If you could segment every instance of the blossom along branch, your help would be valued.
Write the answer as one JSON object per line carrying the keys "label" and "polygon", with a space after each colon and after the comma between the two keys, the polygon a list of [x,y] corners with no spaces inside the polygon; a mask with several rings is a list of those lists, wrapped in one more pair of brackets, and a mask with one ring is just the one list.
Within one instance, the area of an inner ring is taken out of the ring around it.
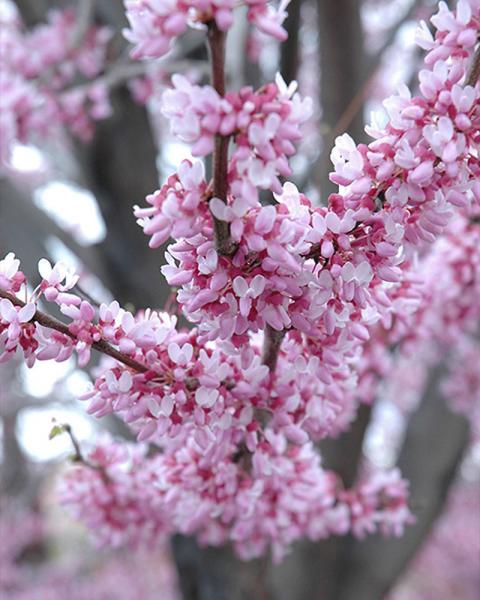
{"label": "blossom along branch", "polygon": [[[109,350],[95,373],[92,387],[82,398],[96,417],[116,413],[134,430],[138,441],[156,444],[163,452],[149,458],[142,443],[133,447],[101,442],[86,459],[107,469],[109,481],[98,481],[99,474],[80,467],[67,478],[63,498],[105,543],[148,543],[176,531],[195,536],[203,544],[233,543],[240,558],[259,557],[270,548],[278,561],[293,541],[306,537],[313,540],[350,531],[359,537],[377,530],[398,536],[412,519],[407,503],[408,485],[397,470],[367,473],[353,490],[345,490],[336,474],[323,470],[315,443],[349,429],[361,402],[373,402],[379,377],[390,372],[389,344],[406,352],[412,340],[455,340],[471,334],[472,322],[478,323],[479,231],[472,223],[480,212],[479,164],[480,96],[475,55],[480,27],[480,5],[477,0],[460,0],[454,12],[442,3],[432,19],[436,35],[423,25],[417,40],[427,52],[420,78],[420,96],[412,98],[407,89],[385,102],[389,123],[366,128],[373,141],[358,145],[347,135],[339,136],[332,152],[332,181],[340,186],[325,207],[316,207],[292,184],[279,182],[291,174],[289,160],[301,138],[300,128],[311,112],[311,104],[280,78],[259,88],[224,92],[224,40],[234,18],[230,0],[201,4],[172,0],[127,0],[128,38],[134,45],[133,58],[162,57],[189,25],[203,25],[210,42],[214,85],[198,86],[177,73],[161,101],[173,133],[192,146],[193,157],[213,156],[213,183],[207,184],[201,160],[183,161],[161,188],[147,197],[147,207],[135,207],[134,213],[154,249],[171,239],[162,272],[176,292],[177,306],[194,327],[179,329],[174,316],[148,309],[133,315],[114,302],[97,307],[74,292],[77,279],[62,264],[39,263],[41,281],[26,304],[16,296],[25,288],[25,277],[12,253],[0,262],[0,361],[7,361],[18,349],[30,366],[37,360],[64,360],[76,352],[81,366],[87,365],[91,349]],[[262,0],[247,0],[247,18],[265,33],[283,40],[286,3],[275,9]],[[55,303],[70,322],[60,325],[36,309],[39,298]],[[261,205],[258,190],[270,190],[277,204]],[[427,277],[433,264],[435,279]]]}
{"label": "blossom along branch", "polygon": [[[147,367],[123,353],[118,351],[104,340],[100,340],[92,342],[92,347],[96,350],[112,358],[138,372],[144,373],[148,371]],[[77,341],[77,336],[71,332],[68,326],[59,320],[37,309],[36,309],[31,319],[32,322],[36,322],[43,326],[56,331]],[[0,287],[0,298],[4,298],[17,307],[24,308],[27,304],[14,295],[4,291]]]}
{"label": "blossom along branch", "polygon": [[[187,481],[181,469],[187,466],[181,463],[176,467],[177,476],[171,479],[164,455],[147,456],[145,449],[104,439],[87,457],[88,461],[97,464],[97,469],[79,466],[68,474],[62,483],[61,492],[62,503],[75,504],[78,517],[85,521],[102,544],[121,545],[126,543],[158,545],[158,541],[177,529],[188,534],[192,528],[203,530],[203,541],[209,541],[208,531],[190,511],[197,496],[180,488]],[[393,513],[400,519],[413,520],[405,510],[406,484],[400,479],[398,469],[387,473],[367,473],[352,490],[343,490],[332,473],[325,473],[321,487],[316,487],[317,496],[312,495],[308,503],[301,501],[303,511],[298,513],[299,522],[308,526],[311,538],[319,539],[329,534],[343,535],[350,530],[360,539],[377,527],[384,532],[391,531]],[[266,549],[264,542],[259,538],[255,550],[248,545],[252,526],[262,537],[268,527],[269,516],[264,513],[264,499],[258,498],[256,508],[262,515],[239,513],[235,515],[235,549],[244,560],[250,557],[252,550],[257,554]],[[232,481],[233,488],[224,491],[229,495],[228,501],[237,503],[239,509],[246,501],[250,503],[244,486]],[[306,476],[315,475],[304,451],[297,467],[304,469]],[[175,502],[179,506],[182,516],[175,522],[171,521],[170,512]],[[277,543],[273,546],[274,556],[277,560],[282,554],[281,546]],[[216,501],[205,497],[203,508],[214,508]],[[294,493],[300,491],[294,476],[290,474]],[[295,498],[282,489],[282,501]],[[130,524],[129,531],[117,525],[125,520]],[[278,538],[278,542],[290,533],[285,529]],[[103,527],[94,527],[95,519],[100,519]],[[329,533],[321,521],[331,524]],[[267,498],[271,492],[267,488],[263,493]],[[221,529],[215,533],[224,539]],[[155,508],[162,501],[162,511]]]}
{"label": "blossom along branch", "polygon": [[[186,61],[172,60],[166,68],[159,69],[149,63],[126,60],[123,54],[111,63],[111,40],[114,33],[108,26],[98,26],[91,17],[95,7],[93,0],[83,0],[78,3],[78,9],[53,10],[48,12],[48,21],[28,30],[23,27],[18,14],[13,10],[3,15],[0,24],[0,51],[2,63],[3,102],[2,111],[5,124],[0,137],[0,160],[9,164],[13,146],[16,140],[27,143],[54,133],[58,128],[64,128],[85,142],[93,135],[95,122],[109,117],[111,113],[109,97],[111,90],[128,82],[134,98],[140,102],[145,102],[150,94],[144,91],[153,87],[164,78],[163,73],[185,68]],[[0,170],[6,166],[0,163]]]}

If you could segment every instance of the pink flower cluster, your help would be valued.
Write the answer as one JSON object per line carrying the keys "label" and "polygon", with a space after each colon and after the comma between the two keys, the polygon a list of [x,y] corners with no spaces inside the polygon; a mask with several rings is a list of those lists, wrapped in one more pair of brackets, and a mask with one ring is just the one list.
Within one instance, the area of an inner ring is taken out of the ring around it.
{"label": "pink flower cluster", "polygon": [[71,505],[74,509],[73,513],[76,518],[85,522],[94,533],[98,544],[119,547],[126,543],[150,545],[161,542],[168,526],[165,513],[161,510],[159,497],[155,485],[158,479],[158,474],[154,461],[145,459],[145,449],[138,445],[125,447],[106,440],[95,447],[87,456],[88,463],[95,468],[79,466],[72,470],[62,482],[61,499],[63,503]]}
{"label": "pink flower cluster", "polygon": [[371,473],[356,486],[355,490],[346,493],[351,513],[352,525],[352,531],[355,536],[361,538],[378,530],[389,535],[402,536],[406,524],[415,522],[407,506],[408,490],[408,483],[402,478],[398,469],[393,469],[385,472],[380,471]]}
{"label": "pink flower cluster", "polygon": [[[18,498],[1,496],[0,529],[3,535],[0,551],[0,595],[11,600],[61,600],[67,597],[76,600],[106,599],[129,600],[137,596],[145,600],[153,600],[161,596],[162,600],[179,600],[174,568],[166,548],[159,544],[159,549],[132,553],[124,550],[94,552],[81,545],[84,551],[78,552],[79,546],[75,546],[76,554],[69,556],[69,549],[62,551],[61,557],[44,549],[71,539],[72,530],[65,531],[65,520],[53,519],[48,507],[40,511],[19,504]],[[34,562],[26,559],[34,553],[37,558]],[[74,535],[77,544],[83,542]]]}
{"label": "pink flower cluster", "polygon": [[[116,302],[96,308],[73,291],[77,278],[60,263],[53,267],[45,260],[40,261],[40,271],[43,276],[28,304],[14,303],[13,282],[19,278],[18,262],[11,254],[0,265],[0,270],[9,274],[9,285],[2,289],[9,296],[0,300],[0,339],[4,348],[0,360],[8,360],[19,347],[31,366],[36,359],[63,361],[76,351],[82,365],[88,362],[92,346],[109,343],[112,349],[123,354],[123,364],[110,358],[98,370],[93,388],[82,397],[89,402],[89,411],[98,417],[115,412],[138,433],[139,439],[162,442],[170,438],[182,438],[186,426],[196,425],[195,440],[206,450],[222,442],[228,431],[236,431],[252,452],[263,439],[263,426],[258,409],[271,417],[270,427],[295,444],[304,444],[309,438],[318,439],[344,430],[354,416],[357,400],[354,391],[355,378],[352,366],[357,344],[332,337],[329,344],[304,346],[301,335],[289,334],[280,351],[278,375],[272,379],[266,365],[261,364],[259,344],[245,345],[240,353],[226,346],[217,347],[199,338],[197,330],[178,332],[173,318],[166,314],[149,311],[134,316],[121,308]],[[33,317],[39,297],[57,304],[70,323],[58,329],[40,324]]]}
{"label": "pink flower cluster", "polygon": [[[349,321],[355,336],[367,339],[366,312],[372,322],[385,311],[381,306],[389,303],[384,291],[393,283],[400,285],[403,278],[402,264],[414,250],[434,241],[451,218],[453,207],[465,207],[479,199],[477,150],[480,116],[478,87],[460,85],[468,67],[468,45],[451,57],[450,63],[436,61],[432,70],[423,71],[423,79],[437,87],[423,98],[395,97],[387,103],[391,121],[383,131],[371,131],[377,139],[370,144],[357,147],[347,135],[340,137],[332,153],[335,169],[331,179],[343,186],[341,194],[331,195],[328,209],[315,208],[288,183],[277,199],[277,204],[264,207],[245,201],[244,190],[262,185],[276,190],[277,183],[263,171],[259,179],[257,170],[240,167],[240,178],[233,177],[227,204],[214,197],[209,203],[215,218],[229,222],[232,238],[239,248],[231,260],[215,256],[213,229],[200,210],[195,235],[182,237],[169,250],[169,264],[163,271],[170,282],[177,281],[181,272],[187,281],[177,298],[190,318],[213,336],[227,337],[264,327],[265,323],[279,330],[293,326],[315,337],[333,334]],[[231,131],[206,107],[200,110],[199,117],[184,108],[202,95],[182,79],[189,93],[176,89],[175,100],[174,131],[190,141],[209,139],[205,152],[210,150],[214,131],[226,135]],[[257,127],[251,136],[252,123],[247,136],[239,138],[231,162],[233,171],[239,172],[239,153],[244,153],[245,142],[248,156],[258,155],[258,149],[268,138],[269,126]],[[438,149],[449,144],[451,149],[446,156]],[[191,138],[181,132],[182,126],[194,134]],[[203,117],[209,122],[205,129],[201,125]],[[217,97],[218,106],[227,100]],[[476,14],[471,19],[473,26],[478,18]]]}
{"label": "pink flower cluster", "polygon": [[[124,35],[134,46],[132,57],[137,59],[146,58],[158,58],[168,53],[174,40],[185,32],[189,26],[197,28],[207,25],[213,21],[221,31],[226,31],[232,26],[234,19],[233,12],[236,6],[234,0],[188,0],[184,1],[174,0],[124,0],[126,14],[130,27],[124,30]],[[270,6],[268,0],[245,0],[248,7],[247,19],[259,30],[279,40],[285,40],[287,36],[286,32],[282,25],[287,15],[285,9],[290,0],[282,0],[277,10]]]}
{"label": "pink flower cluster", "polygon": [[[99,417],[112,412],[119,413],[124,421],[138,431],[138,439],[161,442],[171,438],[184,437],[187,424],[196,424],[195,439],[205,450],[221,442],[231,431],[246,438],[247,445],[253,450],[258,442],[256,432],[261,427],[255,418],[254,409],[265,402],[268,368],[260,363],[260,358],[254,354],[248,359],[226,355],[219,350],[212,350],[198,342],[195,333],[177,333],[173,328],[163,333],[164,339],[162,344],[150,343],[143,356],[149,370],[144,373],[131,373],[127,368],[117,365],[105,369],[97,378],[91,391],[82,397],[90,402],[88,411]],[[147,323],[158,336],[159,316],[149,321],[145,320],[138,325],[145,335]],[[137,359],[142,356],[137,352]]]}
{"label": "pink flower cluster", "polygon": [[88,138],[92,132],[92,121],[106,117],[110,112],[106,90],[100,83],[73,87],[76,78],[80,76],[89,81],[97,77],[104,69],[107,46],[111,37],[111,31],[105,27],[91,26],[82,38],[81,44],[73,46],[77,22],[76,14],[73,10],[51,11],[47,23],[35,27],[29,31],[24,31],[19,17],[5,10],[3,21],[0,18],[0,62],[2,74],[0,86],[0,109],[2,116],[0,123],[0,157],[7,161],[13,141],[25,142],[36,136],[43,136],[54,127],[65,125],[79,137]]}
{"label": "pink flower cluster", "polygon": [[203,163],[199,162],[192,163],[185,160],[181,164],[176,174],[170,176],[162,188],[147,197],[147,201],[152,208],[140,208],[136,206],[134,212],[139,224],[147,235],[151,236],[150,247],[155,248],[160,246],[171,237],[184,237],[198,233],[199,222],[198,215],[207,210],[204,200],[207,192],[207,185],[204,179],[204,170]]}
{"label": "pink flower cluster", "polygon": [[[478,221],[478,209],[457,215],[427,253],[414,265],[410,266],[401,288],[396,290],[392,300],[396,308],[376,325],[357,368],[364,390],[364,401],[370,401],[376,393],[379,380],[389,378],[387,392],[401,409],[410,413],[420,400],[422,391],[430,368],[441,360],[443,355],[450,351],[470,354],[473,337],[477,335],[480,318],[480,230]],[[470,377],[466,377],[463,394],[458,387],[459,404],[474,405]],[[457,402],[455,394],[449,394],[453,408]],[[397,348],[394,360],[389,349],[390,345]],[[397,308],[400,298],[404,302],[402,311]],[[465,359],[465,367],[473,362]]]}
{"label": "pink flower cluster", "polygon": [[203,156],[212,152],[215,134],[232,137],[236,145],[231,158],[229,178],[232,192],[244,204],[251,204],[258,200],[258,188],[267,189],[280,193],[281,187],[278,177],[291,175],[287,159],[296,152],[293,143],[301,139],[300,126],[311,116],[311,100],[307,98],[302,100],[296,90],[295,81],[288,88],[279,74],[275,83],[268,84],[256,92],[250,87],[243,88],[238,92],[229,92],[222,98],[212,87],[193,85],[184,77],[177,74],[172,77],[173,88],[164,92],[162,100],[164,114],[169,120],[172,133],[184,141],[192,144],[193,156]]}
{"label": "pink flower cluster", "polygon": [[[248,333],[269,326],[279,331],[293,328],[308,335],[308,349],[331,347],[341,364],[348,366],[370,335],[369,328],[380,320],[389,328],[396,313],[398,324],[418,307],[421,297],[416,284],[409,281],[412,254],[437,238],[451,218],[453,208],[466,207],[479,200],[477,151],[479,118],[479,87],[465,86],[462,81],[469,67],[469,37],[462,48],[457,48],[447,63],[439,59],[421,74],[422,81],[431,83],[423,98],[411,98],[405,94],[386,102],[391,122],[381,131],[370,130],[377,139],[368,146],[356,146],[348,136],[340,137],[332,154],[335,170],[331,178],[342,186],[341,194],[332,194],[328,209],[314,207],[290,184],[286,184],[275,205],[261,207],[244,200],[243,190],[260,186],[255,174],[246,170],[239,179],[231,178],[227,204],[214,197],[209,203],[215,219],[227,221],[237,250],[231,259],[218,256],[215,249],[212,224],[204,210],[198,212],[198,227],[190,227],[195,235],[178,237],[167,253],[168,265],[162,269],[170,284],[183,286],[178,295],[178,301],[191,321],[199,324],[200,333],[210,340],[218,338],[231,341],[238,347],[248,343]],[[190,142],[208,139],[209,150],[214,132],[227,135],[229,131],[219,118],[222,99],[209,87],[205,106],[184,116],[184,109],[201,96],[202,88],[194,88],[182,78],[171,104],[183,107],[168,115],[174,119],[174,130]],[[253,156],[257,152],[257,135],[243,137]],[[467,27],[478,27],[478,8],[473,8]],[[219,106],[212,126],[209,109],[215,105]],[[237,157],[234,149],[230,173],[237,169]],[[440,32],[435,41],[439,46],[448,42]],[[441,151],[447,144],[450,148],[446,154]],[[356,385],[351,376],[349,386]]]}
{"label": "pink flower cluster", "polygon": [[301,447],[288,445],[284,437],[269,431],[264,441],[251,456],[228,441],[205,454],[192,435],[183,443],[166,446],[163,453],[145,459],[138,451],[106,441],[88,455],[88,466],[80,465],[70,472],[62,485],[61,494],[63,503],[72,507],[74,514],[88,525],[99,542],[114,545],[126,542],[132,544],[158,542],[162,537],[176,530],[189,535],[195,534],[202,544],[217,545],[230,541],[241,558],[248,559],[260,556],[271,546],[275,562],[281,560],[290,544],[303,537],[318,540],[333,534],[342,535],[351,529],[356,535],[381,530],[398,534],[412,518],[406,504],[406,485],[397,471],[373,474],[356,489],[344,492],[335,474],[321,470],[318,454],[310,443]]}

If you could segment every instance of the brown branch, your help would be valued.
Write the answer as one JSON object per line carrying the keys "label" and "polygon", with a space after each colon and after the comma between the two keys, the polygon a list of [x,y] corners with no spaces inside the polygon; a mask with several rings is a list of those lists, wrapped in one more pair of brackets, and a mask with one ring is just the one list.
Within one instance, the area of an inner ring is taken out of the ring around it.
{"label": "brown branch", "polygon": [[[225,92],[225,45],[226,37],[225,33],[219,30],[216,24],[213,20],[208,26],[208,39],[210,52],[212,85],[220,96],[224,96]],[[213,162],[213,196],[227,203],[228,179],[228,137],[217,134],[214,141]],[[232,255],[236,248],[230,237],[230,228],[228,223],[213,217],[215,241],[218,254],[226,256]]]}
{"label": "brown branch", "polygon": [[471,86],[475,86],[480,76],[480,44],[474,56],[473,61],[469,75],[466,84]]}
{"label": "brown branch", "polygon": [[[103,339],[97,342],[93,342],[92,347],[96,350],[111,357],[136,371],[144,373],[150,371],[147,367],[134,359],[116,349]],[[71,332],[66,324],[55,318],[37,309],[32,320],[47,328],[55,330],[77,341],[77,337]],[[0,297],[8,299],[12,304],[18,307],[24,307],[25,303],[13,295],[0,289]]]}
{"label": "brown branch", "polygon": [[262,357],[262,363],[267,366],[272,374],[275,370],[278,358],[278,355],[282,341],[286,332],[286,330],[277,331],[267,324],[264,331],[264,339]]}
{"label": "brown branch", "polygon": [[287,83],[291,81],[296,80],[298,71],[298,66],[300,58],[300,53],[299,38],[301,26],[301,10],[302,0],[295,0],[289,7],[287,19],[284,25],[288,34],[287,40],[281,45],[280,70],[282,76]]}

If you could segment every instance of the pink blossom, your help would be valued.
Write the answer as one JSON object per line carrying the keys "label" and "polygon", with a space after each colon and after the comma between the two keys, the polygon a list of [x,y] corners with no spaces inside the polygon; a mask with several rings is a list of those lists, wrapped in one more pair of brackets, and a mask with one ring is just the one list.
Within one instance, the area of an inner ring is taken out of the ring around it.
{"label": "pink blossom", "polygon": [[[133,44],[132,57],[137,59],[146,58],[158,58],[168,53],[174,40],[185,32],[188,26],[196,27],[208,24],[213,20],[221,31],[227,31],[233,25],[235,4],[233,0],[189,0],[182,2],[175,0],[125,0],[126,13],[130,28],[123,31],[124,37]],[[286,30],[281,26],[287,15],[285,10],[290,0],[282,1],[277,10],[268,5],[267,0],[248,0],[248,18],[260,31],[280,40],[285,40],[287,36]]]}
{"label": "pink blossom", "polygon": [[4,362],[10,359],[19,347],[23,350],[24,355],[28,364],[32,364],[34,360],[34,353],[38,345],[33,335],[35,330],[34,324],[30,324],[36,309],[35,304],[31,303],[27,304],[21,308],[14,306],[9,299],[0,299],[0,362]]}
{"label": "pink blossom", "polygon": [[90,81],[99,76],[104,67],[107,49],[112,33],[108,28],[91,25],[83,37],[83,43],[75,48],[72,44],[77,24],[75,11],[68,9],[61,11],[51,11],[47,22],[25,32],[19,19],[3,20],[0,24],[0,52],[2,67],[2,77],[0,85],[1,131],[0,157],[7,163],[10,159],[11,146],[16,141],[27,142],[34,136],[42,136],[65,125],[79,137],[85,139],[92,135],[93,128],[92,121],[109,116],[109,108],[105,88],[99,84],[90,87],[90,83],[68,91],[78,74]]}
{"label": "pink blossom", "polygon": [[7,292],[18,292],[25,281],[25,275],[19,271],[20,262],[13,253],[8,253],[5,258],[0,261],[0,289]]}

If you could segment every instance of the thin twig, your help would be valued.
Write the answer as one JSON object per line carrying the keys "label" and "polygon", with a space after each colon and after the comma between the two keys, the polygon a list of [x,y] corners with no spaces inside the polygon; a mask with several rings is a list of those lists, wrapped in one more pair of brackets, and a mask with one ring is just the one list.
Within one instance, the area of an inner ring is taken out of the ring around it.
{"label": "thin twig", "polygon": [[[225,47],[226,35],[217,26],[213,20],[208,26],[208,39],[210,52],[212,85],[220,96],[224,96],[225,92]],[[228,151],[229,137],[216,134],[214,142],[214,148],[212,160],[213,164],[213,196],[227,203],[228,179]],[[230,228],[227,222],[219,220],[213,216],[214,230],[216,248],[219,255],[230,256],[235,250],[235,246],[230,237]]]}
{"label": "thin twig", "polygon": [[278,356],[282,341],[285,335],[286,330],[277,331],[267,324],[264,331],[264,338],[262,358],[262,363],[267,366],[272,373],[274,372],[277,364]]}
{"label": "thin twig", "polygon": [[[134,359],[116,349],[104,340],[92,343],[92,348],[111,357],[138,372],[144,373],[150,371],[147,367]],[[55,318],[37,309],[31,321],[36,322],[43,326],[57,331],[77,341],[77,337],[71,332],[66,324]],[[14,295],[0,289],[0,297],[8,299],[14,305],[18,307],[24,307],[26,303],[20,300]]]}
{"label": "thin twig", "polygon": [[86,459],[82,452],[80,445],[69,423],[65,423],[60,425],[64,432],[68,435],[74,449],[74,454],[72,459],[75,463],[79,463],[86,467],[99,472],[105,483],[109,481],[109,477],[104,467],[91,462],[90,460]]}
{"label": "thin twig", "polygon": [[67,434],[69,437],[75,452],[74,457],[75,462],[81,462],[87,465],[87,462],[83,455],[78,441],[73,433],[71,426],[68,424],[62,424],[61,427]]}
{"label": "thin twig", "polygon": [[78,48],[82,42],[85,35],[93,19],[95,4],[95,0],[81,0],[79,3],[79,7],[77,11],[77,18],[74,30],[73,30],[71,38],[69,42],[69,50],[74,50]]}
{"label": "thin twig", "polygon": [[475,86],[480,76],[480,44],[474,56],[472,64],[468,78],[466,84],[471,86]]}

